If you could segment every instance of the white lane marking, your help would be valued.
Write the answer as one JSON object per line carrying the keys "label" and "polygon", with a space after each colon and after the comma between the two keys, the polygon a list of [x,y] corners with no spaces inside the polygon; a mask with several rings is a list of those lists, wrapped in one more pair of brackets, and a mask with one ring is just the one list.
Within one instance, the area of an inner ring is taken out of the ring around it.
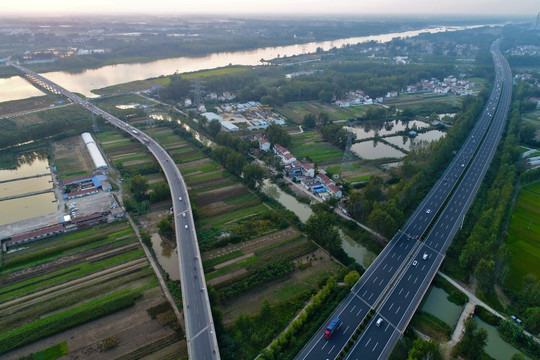
{"label": "white lane marking", "polygon": [[362,309],[360,308],[357,314],[358,317],[362,311]]}
{"label": "white lane marking", "polygon": [[350,312],[353,312],[356,307],[356,305],[355,305],[351,308]]}
{"label": "white lane marking", "polygon": [[401,288],[401,289],[398,294],[398,295],[402,295],[401,294],[404,288]]}
{"label": "white lane marking", "polygon": [[379,343],[377,342],[373,348],[372,352],[373,351],[374,352],[377,347]]}
{"label": "white lane marking", "polygon": [[333,346],[332,347],[328,353],[329,355],[335,347],[335,345]]}
{"label": "white lane marking", "polygon": [[328,342],[327,340],[321,348],[322,351],[326,346],[328,343]]}
{"label": "white lane marking", "polygon": [[395,314],[397,314],[399,312],[400,308],[400,305],[396,310]]}
{"label": "white lane marking", "polygon": [[345,334],[348,329],[349,329],[350,325],[348,326],[347,327],[343,332]]}
{"label": "white lane marking", "polygon": [[368,346],[371,340],[371,338],[369,338],[365,346],[366,348]]}
{"label": "white lane marking", "polygon": [[394,303],[392,303],[389,308],[390,311],[392,307],[393,307]]}
{"label": "white lane marking", "polygon": [[408,291],[405,296],[405,298],[407,298],[410,292],[411,291]]}

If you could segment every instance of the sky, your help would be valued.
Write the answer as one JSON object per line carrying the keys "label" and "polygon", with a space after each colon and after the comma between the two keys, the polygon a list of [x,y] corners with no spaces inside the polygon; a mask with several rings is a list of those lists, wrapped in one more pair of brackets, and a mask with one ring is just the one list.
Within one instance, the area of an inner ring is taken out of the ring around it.
{"label": "sky", "polygon": [[219,14],[242,15],[246,14],[269,15],[281,14],[291,16],[312,15],[316,14],[349,15],[389,14],[396,15],[422,14],[437,15],[526,15],[535,16],[540,10],[540,2],[536,0],[445,0],[441,1],[435,0],[0,0],[0,14],[11,15],[15,14],[30,15],[92,14],[97,13],[117,14],[121,13],[132,14]]}

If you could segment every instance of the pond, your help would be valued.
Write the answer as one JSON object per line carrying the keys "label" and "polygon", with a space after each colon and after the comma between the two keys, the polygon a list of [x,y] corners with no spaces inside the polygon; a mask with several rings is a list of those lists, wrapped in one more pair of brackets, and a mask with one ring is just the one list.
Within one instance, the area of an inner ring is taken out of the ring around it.
{"label": "pond", "polygon": [[342,240],[342,244],[343,250],[359,264],[365,269],[367,269],[375,259],[378,255],[370,251],[365,247],[347,235],[339,228],[339,233]]}
{"label": "pond", "polygon": [[354,133],[357,140],[372,138],[378,133],[381,137],[397,133],[398,132],[406,130],[408,128],[412,130],[414,128],[421,129],[431,126],[424,122],[416,120],[406,121],[396,119],[391,121],[371,121],[363,122],[352,127],[345,127],[345,129]]}
{"label": "pond", "polygon": [[283,191],[276,185],[271,183],[269,179],[265,179],[263,184],[262,191],[267,195],[273,198],[278,201],[289,210],[296,214],[303,223],[307,221],[312,212],[311,208],[307,204],[301,203],[294,197],[288,194]]}
{"label": "pond", "polygon": [[462,312],[463,307],[455,304],[451,302],[447,299],[448,295],[443,289],[432,286],[425,297],[421,306],[421,310],[431,314],[442,320],[453,329],[457,323]]}
{"label": "pond", "polygon": [[[19,156],[19,164],[16,169],[10,169],[0,170],[0,198],[26,194],[53,188],[52,180],[52,176],[48,167],[48,161],[43,153],[27,153]],[[4,200],[0,202],[0,226],[11,223],[53,213],[57,210],[58,205],[53,191],[41,194],[13,199]],[[38,175],[43,175],[45,176],[34,177]]]}
{"label": "pond", "polygon": [[[480,328],[484,328],[488,332],[488,336],[487,343],[485,348],[485,352],[490,356],[496,360],[509,360],[512,356],[520,351],[502,339],[499,334],[495,327],[486,323],[477,316],[472,317],[474,318]],[[527,360],[531,358],[526,357]]]}
{"label": "pond", "polygon": [[358,156],[363,159],[372,160],[386,158],[397,158],[399,159],[405,157],[405,153],[391,146],[380,141],[369,140],[364,142],[354,143],[351,147],[351,151]]}
{"label": "pond", "polygon": [[392,144],[401,148],[406,151],[411,151],[414,145],[422,141],[431,142],[439,139],[445,136],[446,134],[445,132],[438,130],[432,130],[422,133],[420,133],[416,136],[412,138],[405,136],[393,136],[384,138],[384,140]]}
{"label": "pond", "polygon": [[152,247],[156,255],[156,257],[163,270],[167,272],[171,280],[180,280],[179,270],[178,255],[177,248],[173,248],[169,243],[162,241],[160,235],[156,233],[151,234]]}
{"label": "pond", "polygon": [[55,196],[53,192],[50,192],[41,194],[14,199],[1,201],[0,204],[0,226],[23,220],[24,220],[53,213],[57,210],[57,204]]}

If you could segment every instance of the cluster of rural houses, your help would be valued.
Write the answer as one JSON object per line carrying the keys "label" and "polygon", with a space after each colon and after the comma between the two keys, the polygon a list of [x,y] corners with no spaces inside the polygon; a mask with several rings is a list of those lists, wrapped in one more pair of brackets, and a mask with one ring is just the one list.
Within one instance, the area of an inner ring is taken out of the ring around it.
{"label": "cluster of rural houses", "polygon": [[[305,162],[298,161],[294,155],[286,148],[277,143],[272,148],[273,153],[277,155],[280,158],[283,165],[285,174],[298,182],[308,191],[326,200],[333,197],[338,199],[342,197],[342,192],[335,182],[326,175],[322,173],[315,174],[315,170],[312,164]],[[266,152],[270,151],[271,145],[269,141],[263,136],[258,139],[260,149]]]}

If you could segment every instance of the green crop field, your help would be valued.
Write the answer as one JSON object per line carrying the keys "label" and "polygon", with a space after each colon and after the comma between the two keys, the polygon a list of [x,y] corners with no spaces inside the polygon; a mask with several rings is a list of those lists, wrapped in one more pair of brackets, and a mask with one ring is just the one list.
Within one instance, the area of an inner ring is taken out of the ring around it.
{"label": "green crop field", "polygon": [[267,211],[269,209],[265,205],[261,204],[258,205],[223,214],[205,219],[201,223],[202,226],[209,225],[221,225],[231,221],[240,219],[254,215],[261,212]]}
{"label": "green crop field", "polygon": [[508,232],[508,245],[511,253],[510,270],[505,282],[506,286],[518,292],[521,288],[523,278],[528,274],[534,275],[537,279],[540,278],[540,244],[540,181],[521,190],[513,212]]}
{"label": "green crop field", "polygon": [[355,106],[346,108],[342,108],[334,105],[326,104],[316,101],[304,101],[300,102],[296,102],[288,103],[275,109],[279,113],[285,117],[292,120],[297,124],[301,124],[305,115],[308,114],[313,114],[318,115],[322,112],[328,114],[330,120],[345,120],[359,117],[365,114],[369,105]]}
{"label": "green crop field", "polygon": [[291,153],[299,160],[308,157],[313,161],[318,163],[325,162],[327,163],[332,162],[340,162],[343,156],[343,152],[337,148],[325,142],[314,132],[305,132],[305,133],[292,136],[293,142],[290,148]]}

